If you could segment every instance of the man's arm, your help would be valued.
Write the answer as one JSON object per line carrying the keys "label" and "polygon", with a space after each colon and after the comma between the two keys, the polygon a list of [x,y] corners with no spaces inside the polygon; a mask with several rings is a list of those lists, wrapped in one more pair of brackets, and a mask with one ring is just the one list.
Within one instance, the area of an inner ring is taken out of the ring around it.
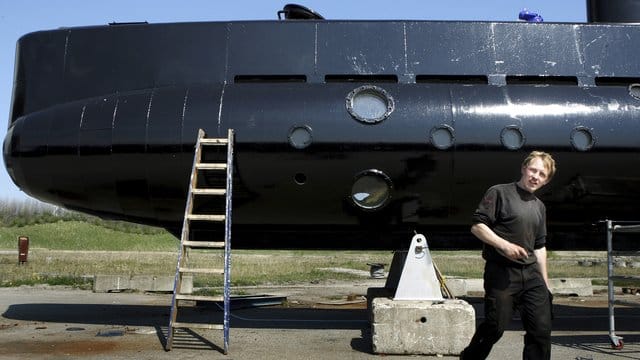
{"label": "man's arm", "polygon": [[[512,243],[499,236],[491,229],[486,225],[482,223],[476,223],[471,228],[471,233],[486,244],[493,247],[504,256],[514,261],[520,259],[527,258],[529,253],[522,247]],[[546,252],[545,254],[545,271],[546,269]]]}
{"label": "man's arm", "polygon": [[536,256],[537,260],[536,260],[539,266],[539,268],[548,289],[550,289],[548,276],[547,269],[547,254],[546,247],[541,247],[543,248],[536,249],[535,248],[534,253]]}

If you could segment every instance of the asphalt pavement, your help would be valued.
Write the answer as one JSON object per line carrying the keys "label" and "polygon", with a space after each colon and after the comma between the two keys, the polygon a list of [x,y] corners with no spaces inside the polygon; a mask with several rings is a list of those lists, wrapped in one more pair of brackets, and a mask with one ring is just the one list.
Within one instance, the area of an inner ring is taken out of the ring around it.
{"label": "asphalt pavement", "polygon": [[[456,357],[373,354],[366,302],[363,297],[367,288],[381,286],[385,280],[372,280],[353,283],[334,283],[279,287],[243,288],[243,293],[277,295],[287,298],[283,304],[232,309],[229,354],[222,354],[223,338],[220,330],[178,330],[172,351],[164,351],[171,299],[171,294],[123,292],[100,293],[63,287],[35,286],[37,287],[0,288],[0,359],[208,359],[371,359],[385,357],[396,359],[432,358],[447,359]],[[552,359],[640,359],[640,295],[616,295],[615,320],[616,334],[624,337],[624,347],[620,350],[612,349],[608,334],[609,328],[607,293],[581,297],[556,297],[554,306],[555,316],[552,338]],[[495,346],[490,359],[521,359],[523,336],[520,320],[516,317],[501,340]],[[180,312],[192,321],[218,321],[222,313],[214,308],[197,306]],[[466,297],[476,310],[477,322],[482,320],[482,298]]]}

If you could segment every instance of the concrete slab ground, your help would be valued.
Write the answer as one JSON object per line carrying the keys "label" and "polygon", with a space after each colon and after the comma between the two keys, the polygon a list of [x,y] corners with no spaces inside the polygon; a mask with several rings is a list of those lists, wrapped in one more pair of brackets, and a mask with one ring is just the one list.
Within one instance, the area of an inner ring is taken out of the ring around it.
{"label": "concrete slab ground", "polygon": [[[381,280],[350,283],[331,283],[282,287],[242,288],[243,293],[283,295],[289,299],[286,305],[233,310],[231,322],[230,354],[226,356],[221,353],[222,335],[220,331],[180,331],[172,351],[163,351],[164,336],[168,322],[170,294],[120,293],[97,293],[60,287],[36,287],[0,288],[0,359],[265,359],[372,359],[386,357],[397,359],[429,358],[410,355],[377,355],[372,353],[370,324],[364,296],[368,287],[381,287],[385,281]],[[552,359],[640,359],[640,295],[620,295],[615,298],[635,306],[616,305],[616,333],[624,337],[625,347],[621,350],[611,350],[608,335],[607,295],[590,296],[556,296],[554,308],[556,316],[552,336]],[[520,320],[516,317],[501,340],[495,346],[490,359],[521,359],[523,336]],[[221,313],[194,307],[186,315],[194,320],[221,316]],[[465,298],[475,309],[477,324],[483,319],[482,299],[478,297]],[[452,359],[456,357],[436,357],[440,359]]]}

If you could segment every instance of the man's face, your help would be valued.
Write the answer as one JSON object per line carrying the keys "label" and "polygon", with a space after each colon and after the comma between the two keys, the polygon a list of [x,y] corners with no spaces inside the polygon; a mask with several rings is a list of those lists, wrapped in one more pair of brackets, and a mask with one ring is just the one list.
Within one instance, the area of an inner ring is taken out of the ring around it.
{"label": "man's face", "polygon": [[542,160],[536,157],[531,160],[529,164],[521,169],[522,176],[519,182],[520,186],[526,190],[532,193],[534,192],[543,186],[548,182],[548,172]]}

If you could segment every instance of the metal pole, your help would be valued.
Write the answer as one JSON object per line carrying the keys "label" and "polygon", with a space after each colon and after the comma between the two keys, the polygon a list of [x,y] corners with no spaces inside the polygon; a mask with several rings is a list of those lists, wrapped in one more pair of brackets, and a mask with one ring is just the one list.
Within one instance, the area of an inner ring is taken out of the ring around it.
{"label": "metal pole", "polygon": [[607,261],[608,293],[608,303],[609,325],[609,334],[611,338],[614,333],[615,324],[614,321],[614,316],[613,301],[614,291],[613,282],[611,278],[613,275],[612,243],[612,235],[613,229],[611,220],[606,220],[607,251]]}
{"label": "metal pole", "polygon": [[608,287],[608,301],[609,323],[609,336],[613,346],[616,347],[620,346],[620,338],[615,333],[614,304],[614,292],[613,269],[613,247],[612,243],[613,233],[613,226],[611,220],[606,220],[607,244],[607,265]]}

